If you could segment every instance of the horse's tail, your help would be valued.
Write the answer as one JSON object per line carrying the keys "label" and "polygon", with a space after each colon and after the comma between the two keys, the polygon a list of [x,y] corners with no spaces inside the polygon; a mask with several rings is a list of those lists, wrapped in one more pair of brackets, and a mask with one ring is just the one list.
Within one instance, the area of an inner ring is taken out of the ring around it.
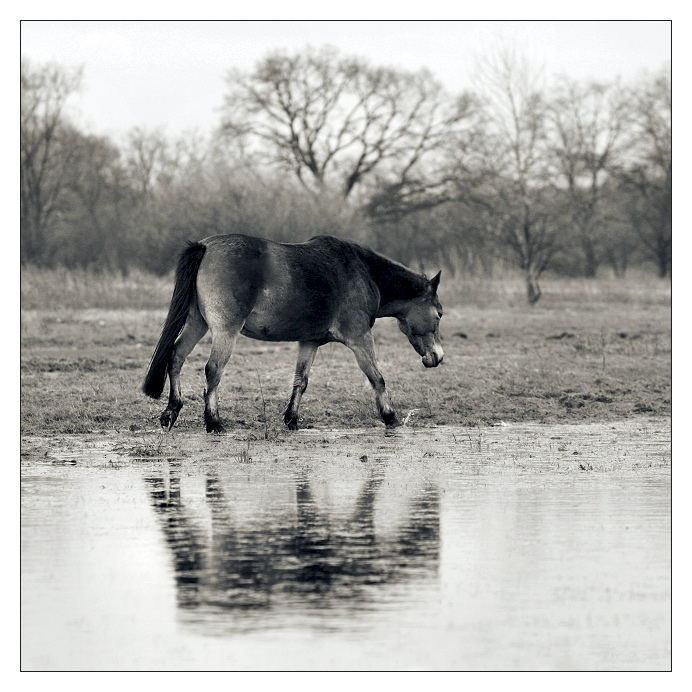
{"label": "horse's tail", "polygon": [[146,395],[155,399],[159,398],[163,390],[167,374],[167,369],[172,349],[185,324],[189,310],[196,293],[195,287],[198,270],[207,247],[200,243],[189,243],[189,246],[181,254],[176,268],[174,289],[168,314],[165,321],[159,341],[152,356],[142,388]]}

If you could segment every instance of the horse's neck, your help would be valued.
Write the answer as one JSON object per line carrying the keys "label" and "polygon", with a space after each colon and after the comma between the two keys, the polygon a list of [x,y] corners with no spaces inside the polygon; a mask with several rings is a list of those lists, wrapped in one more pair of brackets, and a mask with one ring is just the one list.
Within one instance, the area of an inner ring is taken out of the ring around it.
{"label": "horse's neck", "polygon": [[372,251],[359,248],[359,254],[369,270],[371,278],[377,286],[380,294],[380,308],[378,312],[378,317],[389,316],[396,316],[401,310],[402,305],[420,295],[425,287],[425,278],[402,265],[386,258]]}

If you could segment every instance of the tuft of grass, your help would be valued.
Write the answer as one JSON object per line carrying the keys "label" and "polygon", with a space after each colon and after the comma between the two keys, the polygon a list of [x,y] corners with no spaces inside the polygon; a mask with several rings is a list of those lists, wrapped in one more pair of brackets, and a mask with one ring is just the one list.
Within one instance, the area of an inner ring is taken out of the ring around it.
{"label": "tuft of grass", "polygon": [[420,409],[411,409],[408,413],[404,419],[401,426],[405,427],[408,425],[412,418]]}
{"label": "tuft of grass", "polygon": [[165,433],[161,430],[149,439],[145,437],[139,443],[131,445],[116,445],[115,451],[125,451],[129,457],[138,458],[156,458],[161,457],[161,452],[164,440]]}
{"label": "tuft of grass", "polygon": [[246,440],[246,446],[241,448],[236,455],[236,459],[241,463],[249,463],[253,460],[250,454],[250,440]]}

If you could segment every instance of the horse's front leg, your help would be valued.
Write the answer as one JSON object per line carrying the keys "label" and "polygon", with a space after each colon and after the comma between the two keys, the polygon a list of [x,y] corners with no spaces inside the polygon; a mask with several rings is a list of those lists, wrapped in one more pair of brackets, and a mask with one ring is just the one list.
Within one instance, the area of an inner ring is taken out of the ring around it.
{"label": "horse's front leg", "polygon": [[388,428],[397,427],[400,423],[392,405],[386,389],[385,381],[378,367],[374,347],[373,334],[369,331],[355,340],[349,340],[346,344],[354,353],[359,366],[368,379],[375,392],[377,408],[381,418]]}
{"label": "horse's front leg", "polygon": [[315,358],[319,344],[315,342],[300,342],[291,398],[284,413],[284,422],[287,427],[292,430],[298,430],[298,412],[301,400],[308,384],[308,375]]}

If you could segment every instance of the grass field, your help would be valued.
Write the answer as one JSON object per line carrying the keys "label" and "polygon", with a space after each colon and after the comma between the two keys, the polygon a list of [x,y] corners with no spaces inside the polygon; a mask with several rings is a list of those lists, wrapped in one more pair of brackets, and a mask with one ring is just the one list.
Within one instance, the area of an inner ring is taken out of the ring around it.
{"label": "grass field", "polygon": [[[447,281],[444,276],[440,291],[445,313],[441,327],[445,352],[444,365],[427,371],[392,319],[378,320],[375,331],[379,362],[399,416],[413,426],[444,424],[475,426],[508,422],[600,422],[640,416],[670,416],[671,407],[671,333],[670,284],[647,278],[599,281],[544,279],[541,303],[528,307],[520,280]],[[158,415],[166,401],[152,401],[141,393],[140,386],[164,319],[173,280],[134,273],[130,276],[24,269],[21,278],[21,434],[40,435],[158,430]],[[281,423],[281,414],[290,394],[297,345],[260,342],[240,337],[220,388],[220,412],[233,432],[260,439],[289,435]],[[301,408],[302,427],[338,428],[380,426],[371,389],[349,350],[333,343],[320,349]],[[203,372],[211,340],[207,335],[188,359],[182,374],[185,403],[177,427],[202,430]]]}

